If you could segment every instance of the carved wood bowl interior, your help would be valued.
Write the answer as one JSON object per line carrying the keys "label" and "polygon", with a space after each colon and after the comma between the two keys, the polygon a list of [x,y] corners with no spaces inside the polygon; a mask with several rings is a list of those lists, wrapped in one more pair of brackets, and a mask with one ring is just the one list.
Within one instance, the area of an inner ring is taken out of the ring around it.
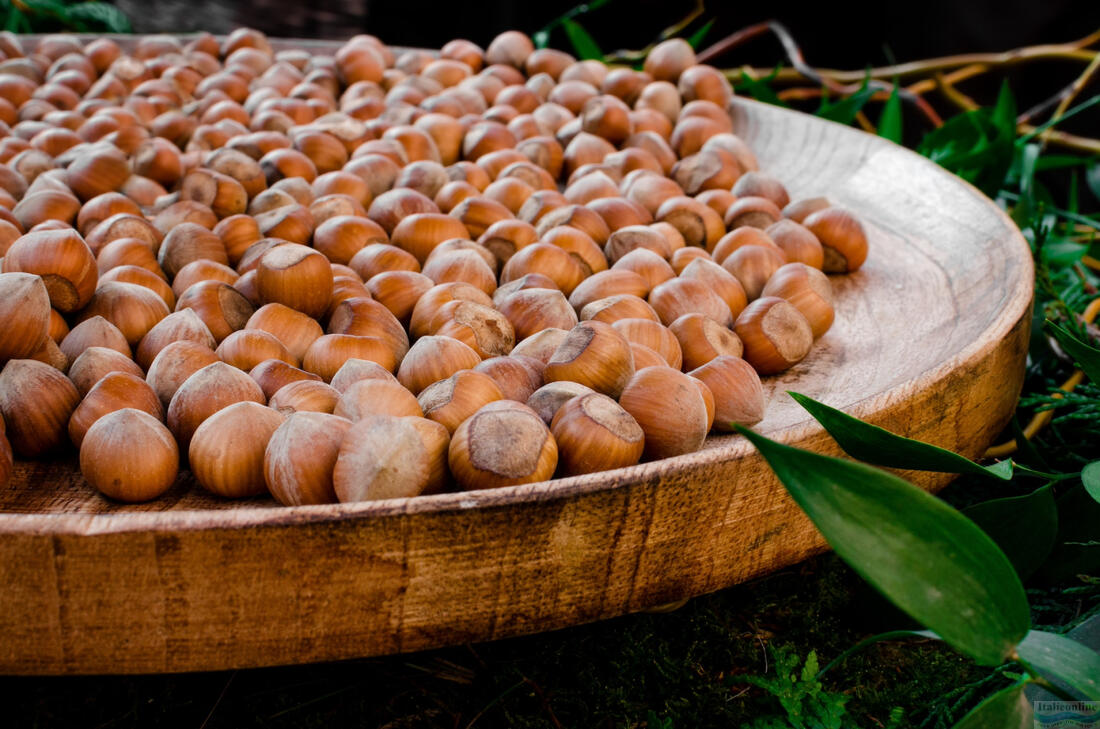
{"label": "carved wood bowl interior", "polygon": [[[269,498],[230,502],[207,496],[185,472],[167,496],[141,506],[112,504],[85,485],[73,461],[19,463],[0,499],[0,672],[20,674],[174,672],[297,663],[386,654],[537,632],[606,618],[721,589],[799,561],[825,548],[824,542],[749,444],[739,436],[711,436],[701,452],[633,467],[518,487],[365,503],[282,508]],[[832,277],[837,301],[837,321],[802,363],[778,377],[764,378],[770,397],[766,418],[756,430],[786,443],[834,454],[836,446],[784,391],[796,390],[904,435],[919,438],[973,457],[981,453],[1010,418],[1021,386],[1031,317],[1033,273],[1028,246],[1010,220],[986,197],[934,164],[883,139],[791,111],[736,98],[730,108],[737,132],[754,148],[763,168],[782,179],[795,198],[823,194],[858,213],[868,231],[871,255],[856,274]],[[950,476],[906,473],[925,488],[939,488]],[[321,43],[282,42],[279,47],[335,48]]]}

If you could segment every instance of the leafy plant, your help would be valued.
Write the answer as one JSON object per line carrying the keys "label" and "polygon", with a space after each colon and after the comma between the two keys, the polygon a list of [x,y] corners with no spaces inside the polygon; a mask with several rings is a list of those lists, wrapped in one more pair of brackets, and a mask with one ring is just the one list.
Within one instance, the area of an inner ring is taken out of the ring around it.
{"label": "leafy plant", "polygon": [[800,660],[796,652],[788,647],[772,647],[775,669],[775,677],[752,675],[738,677],[738,681],[761,688],[777,700],[784,712],[784,716],[761,717],[746,725],[747,729],[841,729],[845,724],[847,696],[826,691],[819,679],[819,667],[816,652],[812,651],[808,654],[803,665],[799,669]]}
{"label": "leafy plant", "polygon": [[114,5],[104,2],[77,0],[0,0],[0,22],[4,30],[20,33],[35,33],[61,31],[123,33],[131,33],[131,25],[126,15]]}
{"label": "leafy plant", "polygon": [[[966,715],[955,727],[1031,727],[1031,707],[1023,696],[1024,685],[1035,682],[1064,696],[1100,701],[1100,654],[1060,635],[1032,629],[1027,600],[1020,580],[1008,557],[978,525],[939,499],[892,474],[861,463],[842,460],[782,445],[744,428],[738,428],[761,453],[791,495],[842,559],[894,604],[931,630],[931,634],[983,665],[994,667],[1012,661],[1023,668],[1022,680],[988,698]],[[914,455],[925,452],[935,471],[948,466],[954,473],[981,467],[964,458],[950,459],[942,450],[888,433],[804,396],[791,393],[846,451],[874,455],[878,461],[912,468]],[[1057,688],[1051,678],[1071,687],[1069,695]],[[859,649],[884,636],[860,643]]]}

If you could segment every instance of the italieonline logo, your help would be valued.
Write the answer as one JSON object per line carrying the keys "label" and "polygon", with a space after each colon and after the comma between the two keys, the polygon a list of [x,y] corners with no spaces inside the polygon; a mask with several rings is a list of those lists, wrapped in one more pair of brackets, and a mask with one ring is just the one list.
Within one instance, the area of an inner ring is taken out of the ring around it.
{"label": "italieonline logo", "polygon": [[1100,701],[1037,701],[1034,705],[1034,720],[1036,729],[1100,729]]}

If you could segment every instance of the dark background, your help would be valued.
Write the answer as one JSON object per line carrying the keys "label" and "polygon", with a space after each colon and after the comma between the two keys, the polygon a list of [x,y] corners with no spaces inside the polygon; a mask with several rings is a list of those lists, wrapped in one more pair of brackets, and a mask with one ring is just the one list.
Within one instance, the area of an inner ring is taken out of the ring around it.
{"label": "dark background", "polygon": [[[762,4],[710,0],[702,17],[717,20],[706,41],[712,42],[745,25],[773,18],[782,21],[798,38],[811,64],[859,68],[867,64],[881,64],[892,57],[902,61],[942,54],[1004,50],[1018,46],[1066,41],[1086,35],[1100,26],[1100,3],[1093,0],[936,0],[921,2],[864,1]],[[461,36],[484,46],[500,31],[515,28],[531,33],[578,4],[581,0],[541,0],[534,2],[455,0],[248,0],[208,2],[201,0],[114,0],[131,17],[136,32],[203,30],[222,33],[244,24],[278,37],[345,38],[359,32],[370,32],[389,44],[438,48],[447,41]],[[642,48],[663,29],[688,13],[695,3],[654,0],[614,0],[579,19],[607,52],[620,47]],[[728,59],[733,65],[778,49],[772,41],[760,40]],[[551,45],[569,48],[566,38],[558,31],[552,36]]]}

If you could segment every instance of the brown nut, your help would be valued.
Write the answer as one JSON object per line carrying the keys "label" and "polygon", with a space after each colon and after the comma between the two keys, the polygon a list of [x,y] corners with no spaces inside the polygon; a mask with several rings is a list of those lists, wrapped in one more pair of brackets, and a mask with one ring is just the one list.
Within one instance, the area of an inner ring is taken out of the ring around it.
{"label": "brown nut", "polygon": [[40,275],[46,286],[52,307],[64,313],[71,313],[86,306],[94,293],[99,276],[94,256],[79,234],[71,230],[35,230],[17,239],[11,246],[4,257],[3,270],[7,272],[22,272]]}
{"label": "brown nut", "polygon": [[461,424],[452,437],[448,452],[448,460],[453,477],[461,488],[468,490],[509,486],[546,480],[552,477],[558,458],[557,445],[547,426],[537,414],[527,406],[510,401],[498,401],[485,406]]}
{"label": "brown nut", "polygon": [[40,276],[27,273],[10,273],[0,273],[0,328],[5,334],[0,340],[0,360],[27,358],[39,350],[47,340],[51,309],[48,292]]}
{"label": "brown nut", "polygon": [[271,435],[264,456],[264,474],[267,487],[276,500],[285,505],[332,503],[337,501],[333,486],[333,474],[341,444],[352,423],[344,418],[323,413],[301,412],[290,415]]}
{"label": "brown nut", "polygon": [[[652,350],[662,359],[662,363],[677,369],[681,368],[683,361],[681,347],[675,335],[667,328],[649,319],[641,318],[626,318],[615,321],[611,326],[630,343],[644,346]],[[636,363],[635,369],[643,368]]]}
{"label": "brown nut", "polygon": [[279,303],[315,318],[320,318],[326,313],[332,296],[333,278],[330,262],[321,253],[302,245],[290,244],[273,247],[264,254],[257,269],[257,287],[260,298],[264,304]]}
{"label": "brown nut", "polygon": [[764,231],[784,253],[788,261],[802,263],[820,270],[824,267],[824,250],[816,236],[802,225],[788,218],[784,218],[767,227]]}
{"label": "brown nut", "polygon": [[846,210],[835,207],[829,207],[814,213],[805,218],[803,222],[806,228],[818,238],[824,250],[824,261],[823,270],[828,273],[849,273],[857,270],[863,265],[868,253],[868,245],[866,235],[862,225],[856,217]]}
{"label": "brown nut", "polygon": [[831,285],[827,276],[817,269],[802,263],[789,263],[776,270],[763,290],[762,295],[779,297],[787,300],[805,316],[810,325],[815,340],[824,334],[831,326],[835,317]]}
{"label": "brown nut", "polygon": [[491,401],[504,400],[504,394],[490,375],[472,370],[462,370],[443,380],[431,384],[420,393],[417,399],[425,417],[444,426],[452,435],[461,423]]}
{"label": "brown nut", "polygon": [[414,395],[393,378],[385,379],[372,376],[366,376],[347,385],[340,395],[332,412],[354,422],[373,416],[384,415],[399,417],[408,416],[423,416],[423,411]]}
{"label": "brown nut", "polygon": [[741,358],[722,355],[691,371],[687,374],[705,383],[713,395],[715,406],[714,429],[731,432],[736,424],[747,426],[754,425],[763,419],[766,403],[763,388],[757,373],[750,364]]}
{"label": "brown nut", "polygon": [[67,423],[80,399],[75,386],[61,371],[45,363],[27,359],[11,359],[0,372],[0,416],[6,425],[6,435],[15,454],[23,458],[36,458],[54,449],[65,440]]}
{"label": "brown nut", "polygon": [[654,288],[650,293],[648,300],[660,318],[661,322],[667,326],[680,317],[689,313],[700,313],[724,325],[732,324],[733,318],[729,306],[710,286],[698,279],[681,276],[667,281]]}
{"label": "brown nut", "polygon": [[320,375],[325,382],[329,382],[339,369],[350,359],[362,359],[376,362],[389,371],[394,371],[397,363],[393,348],[388,341],[379,337],[338,334],[326,334],[314,340],[302,357],[302,367],[305,371]]}
{"label": "brown nut", "polygon": [[750,304],[737,319],[733,329],[744,345],[744,358],[762,375],[773,374],[784,371],[800,361],[808,354],[813,342],[813,333],[809,322],[792,304],[781,298],[768,296],[758,299]]}
{"label": "brown nut", "polygon": [[640,297],[629,294],[620,294],[593,301],[583,307],[578,314],[581,321],[591,320],[600,321],[611,324],[620,319],[629,318],[647,318],[659,323],[660,318],[652,306]]}
{"label": "brown nut", "polygon": [[659,459],[693,452],[702,447],[708,430],[708,416],[705,398],[692,378],[670,367],[647,367],[636,372],[624,389],[619,400],[621,407],[632,415],[645,434],[644,456],[648,459]]}
{"label": "brown nut", "polygon": [[82,474],[87,482],[106,496],[123,502],[141,502],[156,498],[169,489],[175,481],[178,473],[179,455],[177,444],[169,430],[156,418],[140,410],[125,408],[101,417],[86,433],[80,452],[80,465]]}
{"label": "brown nut", "polygon": [[446,475],[445,458],[450,440],[442,426],[422,418],[408,417],[374,416],[361,421],[349,429],[340,448],[333,474],[334,490],[339,502],[348,502],[407,497],[441,491],[445,484]]}
{"label": "brown nut", "polygon": [[514,347],[510,356],[523,356],[539,362],[544,366],[569,333],[566,329],[548,328],[521,341]]}
{"label": "brown nut", "polygon": [[244,328],[263,330],[273,335],[286,346],[292,357],[300,361],[313,343],[325,333],[317,321],[301,312],[279,303],[272,303],[259,308],[248,318]]}
{"label": "brown nut", "polygon": [[266,401],[260,388],[247,374],[223,362],[218,361],[201,368],[185,380],[172,397],[167,410],[167,424],[182,449],[188,448],[196,429],[210,416],[233,403],[250,401],[265,405]]}
{"label": "brown nut", "polygon": [[189,446],[189,465],[197,481],[209,491],[225,498],[241,498],[263,494],[267,491],[264,468],[265,453],[272,435],[285,421],[284,414],[257,402],[243,401],[229,405],[209,416],[195,430]]}
{"label": "brown nut", "polygon": [[508,296],[498,304],[498,310],[510,323],[514,330],[516,339],[522,340],[546,328],[570,329],[578,323],[576,312],[562,293],[556,289],[538,288],[519,290]]}
{"label": "brown nut", "polygon": [[302,381],[310,381],[323,384],[319,376],[292,366],[281,360],[269,359],[258,364],[248,373],[260,387],[268,401],[280,390],[292,383]]}
{"label": "brown nut", "polygon": [[533,392],[541,386],[543,365],[524,356],[508,356],[485,359],[475,367],[473,371],[487,374],[499,387],[504,399],[526,402]]}
{"label": "brown nut", "polygon": [[725,355],[740,357],[743,351],[743,346],[737,335],[728,328],[700,313],[689,313],[680,317],[669,325],[669,330],[677,339],[680,345],[683,359],[683,369],[688,371],[696,369],[717,357]]}
{"label": "brown nut", "polygon": [[148,413],[162,422],[164,418],[163,407],[158,397],[141,376],[130,373],[113,372],[107,374],[90,389],[73,412],[68,422],[68,435],[73,444],[79,449],[90,427],[99,419],[109,413],[125,408],[133,408]]}
{"label": "brown nut", "polygon": [[623,407],[607,396],[595,393],[572,398],[563,404],[553,417],[550,428],[559,449],[559,465],[563,476],[589,473],[634,465],[641,459],[645,443],[645,434],[635,419]]}
{"label": "brown nut", "polygon": [[437,318],[433,320],[432,334],[452,338],[466,344],[477,353],[480,359],[505,355],[511,351],[515,342],[515,333],[512,325],[504,314],[490,307],[470,301],[453,301],[443,306]]}
{"label": "brown nut", "polygon": [[748,245],[737,249],[722,262],[722,268],[735,276],[742,286],[749,301],[757,299],[760,295],[767,282],[778,269],[787,263],[786,255],[776,248],[770,246]]}
{"label": "brown nut", "polygon": [[568,380],[588,386],[597,391],[617,398],[634,373],[633,361],[628,341],[611,326],[602,322],[586,321],[574,327],[548,360],[544,373],[544,382]]}
{"label": "brown nut", "polygon": [[101,316],[120,330],[130,345],[135,347],[153,326],[170,313],[163,299],[151,290],[134,284],[111,282],[106,282],[99,285],[88,304],[81,311],[78,317],[78,323],[97,316]]}
{"label": "brown nut", "polygon": [[76,387],[81,399],[103,377],[112,372],[124,372],[144,378],[144,373],[139,366],[130,359],[114,350],[100,347],[91,347],[85,351],[71,363],[67,374]]}
{"label": "brown nut", "polygon": [[89,347],[103,347],[117,351],[127,357],[131,357],[131,349],[125,337],[119,329],[101,316],[95,316],[74,326],[60,344],[61,351],[70,362],[76,359]]}
{"label": "brown nut", "polygon": [[402,361],[397,373],[398,381],[414,394],[418,394],[431,383],[444,379],[458,371],[475,367],[482,359],[475,351],[463,342],[444,336],[423,336],[415,342]]}

